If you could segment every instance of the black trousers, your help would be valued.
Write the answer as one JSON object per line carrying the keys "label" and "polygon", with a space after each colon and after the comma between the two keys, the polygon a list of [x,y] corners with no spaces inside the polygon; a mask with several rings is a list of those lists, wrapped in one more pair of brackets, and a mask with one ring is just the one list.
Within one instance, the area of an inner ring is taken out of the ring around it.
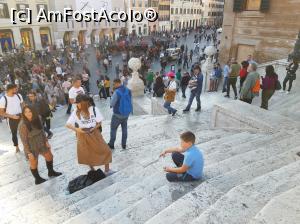
{"label": "black trousers", "polygon": [[[171,182],[175,182],[182,181],[180,182],[192,181],[197,180],[192,177],[192,176],[187,173],[180,174],[172,173],[167,173],[166,176],[167,180]],[[175,164],[177,167],[181,167],[183,164],[184,159],[184,155],[180,153],[176,152],[174,153],[172,153],[172,159]]]}
{"label": "black trousers", "polygon": [[18,136],[17,138],[18,131],[18,127],[20,120],[10,119],[7,121],[9,122],[9,126],[11,131],[12,137],[12,139],[14,146],[18,146]]}
{"label": "black trousers", "polygon": [[288,91],[291,91],[293,80],[294,82],[294,77],[292,77],[288,75],[287,74],[283,82],[283,90],[285,91],[286,90],[286,86],[287,82],[289,82],[289,86]]}
{"label": "black trousers", "polygon": [[273,95],[275,91],[276,90],[263,90],[262,93],[261,108],[268,110],[268,102]]}
{"label": "black trousers", "polygon": [[182,96],[185,97],[186,97],[186,93],[187,85],[181,85],[182,92]]}
{"label": "black trousers", "polygon": [[237,97],[237,90],[236,86],[237,78],[228,78],[227,87],[227,96],[230,96],[230,87],[231,85],[234,91],[235,97]]}

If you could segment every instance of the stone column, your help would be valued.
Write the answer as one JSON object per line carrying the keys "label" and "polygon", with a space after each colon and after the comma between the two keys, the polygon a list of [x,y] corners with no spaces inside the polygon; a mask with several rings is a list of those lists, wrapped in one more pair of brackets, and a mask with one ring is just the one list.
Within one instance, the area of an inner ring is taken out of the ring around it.
{"label": "stone column", "polygon": [[216,52],[216,50],[214,46],[207,46],[205,50],[205,55],[206,53],[207,57],[205,61],[202,66],[202,72],[204,76],[204,91],[208,91],[209,89],[210,75],[212,72],[214,67],[213,60],[213,56]]}
{"label": "stone column", "polygon": [[35,49],[37,50],[41,50],[42,48],[41,38],[40,33],[40,27],[38,26],[32,26],[33,37],[34,39]]}
{"label": "stone column", "polygon": [[131,58],[128,63],[129,68],[133,70],[132,74],[132,78],[128,81],[128,88],[131,90],[133,98],[134,97],[143,96],[144,94],[144,84],[142,80],[139,77],[138,68],[139,70],[141,66],[141,62],[139,58]]}
{"label": "stone column", "polygon": [[22,40],[20,31],[19,27],[12,27],[13,37],[14,39],[14,43],[16,48],[20,48],[18,47],[22,44]]}

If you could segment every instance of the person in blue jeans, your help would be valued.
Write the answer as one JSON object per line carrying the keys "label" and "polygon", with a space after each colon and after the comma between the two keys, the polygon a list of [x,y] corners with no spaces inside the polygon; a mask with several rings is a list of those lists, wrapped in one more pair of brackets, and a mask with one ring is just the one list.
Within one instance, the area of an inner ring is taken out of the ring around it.
{"label": "person in blue jeans", "polygon": [[189,112],[194,99],[195,98],[196,98],[197,104],[196,112],[200,112],[201,110],[201,105],[200,96],[202,91],[203,79],[203,74],[201,73],[201,69],[199,65],[195,65],[193,71],[194,74],[192,78],[189,83],[189,87],[191,90],[191,92],[189,100],[187,107],[183,110],[184,114],[185,112]]}
{"label": "person in blue jeans", "polygon": [[115,79],[113,83],[114,87],[114,92],[112,96],[110,105],[113,109],[113,113],[111,123],[110,140],[108,144],[111,149],[113,150],[114,148],[114,144],[116,139],[116,135],[118,127],[121,125],[122,131],[122,140],[121,144],[123,149],[126,149],[127,135],[128,135],[127,126],[128,116],[129,118],[130,113],[132,113],[132,97],[131,92],[128,88],[123,85],[122,84],[120,79]]}
{"label": "person in blue jeans", "polygon": [[169,79],[169,83],[167,87],[166,86],[165,90],[164,101],[165,99],[164,105],[164,109],[165,107],[170,115],[171,113],[174,117],[177,112],[177,110],[172,107],[171,108],[171,103],[175,101],[175,98],[177,90],[177,85],[175,79],[175,75],[173,72],[169,72],[167,75],[168,79]]}
{"label": "person in blue jeans", "polygon": [[172,159],[175,164],[177,168],[168,167],[164,167],[165,172],[167,172],[166,176],[167,180],[171,182],[186,181],[193,181],[202,179],[203,175],[204,160],[202,152],[195,146],[195,135],[191,132],[183,132],[180,136],[181,142],[181,147],[170,148],[162,152],[160,156],[163,157],[167,154],[172,153]]}

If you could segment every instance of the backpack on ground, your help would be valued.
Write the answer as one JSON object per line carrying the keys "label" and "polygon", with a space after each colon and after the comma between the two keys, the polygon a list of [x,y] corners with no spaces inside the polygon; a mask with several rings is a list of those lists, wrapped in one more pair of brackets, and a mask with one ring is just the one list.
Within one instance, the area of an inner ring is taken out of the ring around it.
{"label": "backpack on ground", "polygon": [[260,78],[256,79],[255,84],[252,88],[252,93],[255,94],[259,94],[260,90],[260,86],[261,88],[260,83],[260,79],[258,79]]}
{"label": "backpack on ground", "polygon": [[119,111],[121,115],[125,116],[129,116],[132,111],[132,106],[131,95],[130,91],[126,88],[125,87],[124,91],[117,89],[117,93],[120,98],[119,105]]}
{"label": "backpack on ground", "polygon": [[93,170],[89,171],[87,175],[81,175],[69,182],[68,187],[69,188],[67,188],[70,193],[71,194],[75,192],[83,189],[88,186],[89,186],[98,181],[105,178],[106,177],[102,170],[100,169],[94,171]]}

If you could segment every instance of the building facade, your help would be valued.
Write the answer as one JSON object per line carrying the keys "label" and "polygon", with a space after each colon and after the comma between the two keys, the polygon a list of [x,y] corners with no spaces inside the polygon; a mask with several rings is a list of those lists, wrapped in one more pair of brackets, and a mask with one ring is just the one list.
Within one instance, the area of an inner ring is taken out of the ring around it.
{"label": "building facade", "polygon": [[23,48],[26,50],[37,50],[42,49],[48,45],[53,43],[53,39],[51,23],[46,22],[44,21],[38,22],[34,19],[33,20],[31,25],[24,23],[18,22],[14,25],[11,21],[11,9],[15,9],[19,11],[23,11],[27,8],[31,8],[33,18],[36,18],[37,15],[40,8],[49,9],[49,0],[1,0],[0,3],[0,52],[6,52],[10,51],[14,48]]}
{"label": "building facade", "polygon": [[225,4],[223,28],[220,50],[220,59],[224,62],[233,56],[240,62],[246,59],[248,55],[253,55],[255,60],[260,63],[285,58],[292,50],[298,33],[300,29],[300,0],[292,1],[250,0],[237,0],[235,1],[226,1]]}
{"label": "building facade", "polygon": [[[115,40],[119,35],[122,30],[126,27],[126,24],[122,22],[110,22],[105,21],[97,22],[94,21],[90,22],[77,22],[73,20],[57,23],[53,23],[54,38],[57,46],[66,45],[70,45],[72,41],[76,41],[81,46],[89,44],[99,43],[102,39],[106,38],[111,40]],[[94,8],[96,11],[98,6],[94,6],[92,0],[90,5],[82,5],[81,1],[75,0],[67,0],[63,1],[59,0],[50,0],[50,6],[51,10],[57,10],[62,12],[66,8],[70,8],[74,10],[78,10],[82,11],[87,10]],[[103,8],[107,9],[109,11],[113,10],[118,12],[119,11],[125,11],[125,2],[116,0],[104,0]]]}
{"label": "building facade", "polygon": [[223,21],[224,4],[224,0],[205,0],[203,1],[204,7],[204,13],[202,21],[203,24],[208,25],[212,25],[221,26]]}
{"label": "building facade", "polygon": [[188,28],[195,28],[200,25],[202,20],[203,14],[203,4],[202,0],[171,0],[171,5],[170,22],[171,30],[180,30]]}
{"label": "building facade", "polygon": [[159,17],[158,21],[159,25],[159,31],[170,31],[171,27],[170,18],[170,7],[171,1],[169,0],[159,0],[159,5],[158,9]]}
{"label": "building facade", "polygon": [[[149,22],[149,33],[158,31],[159,29],[159,21],[157,20],[154,22]],[[148,6],[153,9],[157,12],[159,12],[159,0],[148,0]]]}
{"label": "building facade", "polygon": [[[149,31],[148,22],[146,19],[144,19],[140,22],[134,21],[128,21],[127,24],[127,29],[129,34],[135,34],[139,36],[144,36],[148,35]],[[126,6],[128,14],[129,14],[131,10],[140,12],[140,13],[144,14],[144,12],[148,7],[148,0],[127,0],[126,2]]]}

